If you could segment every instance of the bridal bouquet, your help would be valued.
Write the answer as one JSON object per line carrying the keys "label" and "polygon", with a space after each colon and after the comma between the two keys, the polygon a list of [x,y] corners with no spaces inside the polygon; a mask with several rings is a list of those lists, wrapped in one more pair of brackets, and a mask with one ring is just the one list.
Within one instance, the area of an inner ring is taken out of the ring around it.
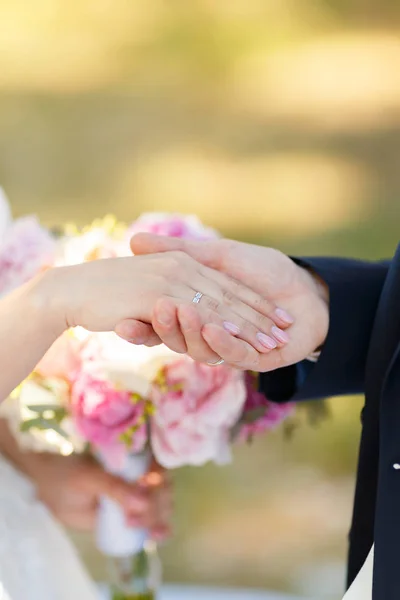
{"label": "bridal bouquet", "polygon": [[[63,334],[55,343],[30,376],[15,392],[21,403],[21,431],[45,438],[61,452],[66,454],[80,450],[88,444],[97,455],[105,458],[110,469],[120,469],[127,454],[142,453],[147,448],[166,469],[192,465],[200,466],[210,460],[222,465],[230,460],[232,441],[245,440],[276,426],[292,412],[292,404],[277,405],[267,401],[257,390],[257,375],[246,374],[223,365],[214,367],[196,363],[186,356],[174,353],[163,345],[153,348],[133,346],[112,333],[92,333],[77,327]],[[204,240],[216,237],[216,232],[203,226],[196,217],[158,214],[148,214],[142,216],[129,227],[124,227],[111,216],[79,231],[70,224],[57,240],[33,218],[22,219],[11,226],[0,253],[0,294],[26,281],[40,270],[53,265],[68,265],[94,259],[130,255],[129,240],[134,233],[145,231]]]}
{"label": "bridal bouquet", "polygon": [[[293,412],[292,404],[274,405],[258,392],[257,375],[232,369],[225,365],[211,366],[196,363],[186,356],[174,353],[163,345],[151,348],[134,346],[112,333],[92,333],[78,327],[63,334],[53,345],[32,373],[13,394],[19,401],[18,426],[20,439],[34,439],[38,448],[68,454],[90,450],[107,469],[133,482],[147,471],[151,455],[167,469],[188,465],[198,466],[210,461],[221,465],[230,461],[232,444],[235,440],[244,441],[275,427]],[[107,217],[82,230],[68,224],[57,238],[46,230],[32,216],[8,224],[0,248],[0,294],[5,294],[46,268],[74,264],[90,260],[130,255],[129,240],[133,234],[143,231],[202,240],[215,238],[218,233],[203,226],[196,217],[185,217],[178,215],[148,214],[142,216],[129,227],[123,226],[112,217]],[[109,499],[105,497],[101,502],[97,535],[98,547],[116,562],[117,568],[115,600],[130,598],[152,600],[159,576],[146,555],[145,546],[146,532],[126,527],[122,510]],[[136,557],[129,562],[130,585],[126,584],[126,556]]]}

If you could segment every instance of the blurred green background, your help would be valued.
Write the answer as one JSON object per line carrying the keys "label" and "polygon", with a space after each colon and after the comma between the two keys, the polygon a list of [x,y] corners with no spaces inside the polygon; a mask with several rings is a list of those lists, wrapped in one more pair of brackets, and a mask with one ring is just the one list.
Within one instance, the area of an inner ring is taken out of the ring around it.
{"label": "blurred green background", "polygon": [[[400,216],[400,9],[398,0],[153,0],[81,0],[75,3],[58,0],[2,0],[0,7],[0,181],[10,198],[15,216],[36,212],[48,226],[71,220],[83,224],[110,211],[128,222],[144,211],[162,210],[195,213],[228,236],[275,246],[292,253],[331,253],[376,258],[392,255],[398,238]],[[343,588],[347,533],[350,519],[362,399],[339,399],[330,403],[332,417],[314,429],[304,421],[290,441],[279,431],[237,451],[234,465],[224,469],[208,468],[176,472],[176,536],[163,550],[166,579],[286,590],[325,599],[336,598]],[[94,573],[101,575],[100,563],[87,538],[75,538]]]}

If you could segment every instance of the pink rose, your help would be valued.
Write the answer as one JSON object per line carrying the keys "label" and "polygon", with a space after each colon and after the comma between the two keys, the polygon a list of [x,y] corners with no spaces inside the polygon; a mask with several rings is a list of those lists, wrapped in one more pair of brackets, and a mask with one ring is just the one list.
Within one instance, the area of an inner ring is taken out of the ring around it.
{"label": "pink rose", "polygon": [[257,418],[252,422],[244,423],[241,427],[239,435],[239,439],[245,441],[252,438],[254,435],[263,433],[276,427],[289,416],[293,413],[295,407],[294,403],[286,403],[280,404],[269,401],[262,393],[258,391],[258,377],[250,373],[246,373],[246,378],[247,396],[243,413],[244,421],[246,418],[246,413],[250,418],[252,415]]}
{"label": "pink rose", "polygon": [[[71,410],[78,433],[97,449],[112,455],[117,460],[124,456],[128,450],[135,453],[142,451],[147,440],[146,427],[144,421],[144,402],[134,400],[134,395],[130,392],[118,389],[109,381],[97,378],[92,374],[83,371],[73,383],[71,393]],[[131,441],[129,446],[123,443],[122,438],[123,434],[128,434]]]}
{"label": "pink rose", "polygon": [[145,213],[138,218],[130,227],[128,231],[129,238],[138,233],[145,232],[174,237],[192,239],[200,241],[215,239],[219,237],[218,233],[214,230],[203,225],[199,219],[193,215],[188,215],[161,213]]}
{"label": "pink rose", "polygon": [[4,240],[0,240],[0,294],[7,293],[31,279],[42,270],[54,264],[56,252],[56,243],[48,231],[41,226],[35,217],[25,217],[14,222],[6,233]]}
{"label": "pink rose", "polygon": [[35,371],[46,378],[60,378],[69,381],[75,378],[82,366],[82,359],[81,354],[85,344],[80,340],[72,336],[70,332],[66,332],[60,336],[50,348],[36,367]]}
{"label": "pink rose", "polygon": [[240,417],[245,402],[246,394],[243,373],[223,366],[213,367],[197,363],[185,357],[165,367],[153,387],[151,398],[155,407],[155,412],[151,422],[151,440],[153,452],[160,464],[167,468],[173,468],[185,465],[201,465],[210,460],[220,464],[230,460],[230,431]]}

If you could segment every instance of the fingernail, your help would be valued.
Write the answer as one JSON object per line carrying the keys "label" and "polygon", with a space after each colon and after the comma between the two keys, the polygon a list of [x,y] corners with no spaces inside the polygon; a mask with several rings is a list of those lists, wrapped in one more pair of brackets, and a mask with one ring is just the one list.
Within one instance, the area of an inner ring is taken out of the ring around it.
{"label": "fingernail", "polygon": [[239,327],[234,324],[233,323],[224,321],[223,326],[226,331],[235,336],[239,334],[240,332],[240,331]]}
{"label": "fingernail", "polygon": [[167,311],[161,310],[156,314],[156,318],[159,323],[164,326],[168,326],[171,325],[172,319],[171,321],[171,316]]}
{"label": "fingernail", "polygon": [[279,328],[275,326],[271,327],[271,332],[278,341],[279,342],[283,344],[288,343],[290,338],[289,338],[288,334]]}
{"label": "fingernail", "polygon": [[133,344],[138,345],[144,345],[145,341],[143,338],[130,338],[126,341],[128,341]]}
{"label": "fingernail", "polygon": [[275,311],[276,316],[282,321],[285,323],[289,324],[293,324],[294,322],[294,320],[292,316],[290,315],[284,310],[280,308],[277,308]]}
{"label": "fingernail", "polygon": [[277,347],[277,342],[272,338],[268,336],[263,333],[260,332],[256,334],[256,336],[261,345],[268,349],[273,349]]}

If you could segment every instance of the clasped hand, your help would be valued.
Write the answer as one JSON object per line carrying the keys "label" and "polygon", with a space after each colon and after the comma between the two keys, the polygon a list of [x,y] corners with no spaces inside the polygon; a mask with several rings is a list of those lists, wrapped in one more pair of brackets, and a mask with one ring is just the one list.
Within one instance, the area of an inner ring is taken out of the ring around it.
{"label": "clasped hand", "polygon": [[66,328],[79,325],[91,331],[116,331],[121,337],[138,344],[163,342],[176,352],[186,352],[197,361],[216,363],[224,353],[218,344],[213,348],[213,338],[223,331],[222,342],[240,350],[246,360],[227,357],[231,365],[262,370],[268,367],[263,358],[274,350],[281,350],[290,340],[285,330],[294,322],[287,312],[278,307],[270,296],[232,275],[204,264],[180,249],[173,250],[125,258],[107,259],[52,270],[43,275],[39,290],[40,300],[35,303],[42,308],[42,318],[58,335]]}
{"label": "clasped hand", "polygon": [[[178,352],[188,352],[195,360],[212,361],[217,355],[233,367],[261,372],[273,370],[299,362],[324,344],[329,326],[329,289],[318,276],[301,267],[284,254],[274,249],[227,240],[200,242],[158,236],[150,234],[139,234],[132,239],[131,246],[135,255],[165,252],[181,258],[183,252],[208,268],[204,274],[218,281],[223,300],[212,314],[195,310],[190,304],[177,305],[166,298],[160,298],[155,305],[151,326],[130,320],[118,326],[119,333],[134,343],[151,345],[163,342]],[[221,320],[226,304],[231,313],[240,314],[243,319],[239,322],[232,316],[228,317],[239,327],[235,338],[228,327],[221,326]],[[290,332],[282,331],[290,326]]]}

